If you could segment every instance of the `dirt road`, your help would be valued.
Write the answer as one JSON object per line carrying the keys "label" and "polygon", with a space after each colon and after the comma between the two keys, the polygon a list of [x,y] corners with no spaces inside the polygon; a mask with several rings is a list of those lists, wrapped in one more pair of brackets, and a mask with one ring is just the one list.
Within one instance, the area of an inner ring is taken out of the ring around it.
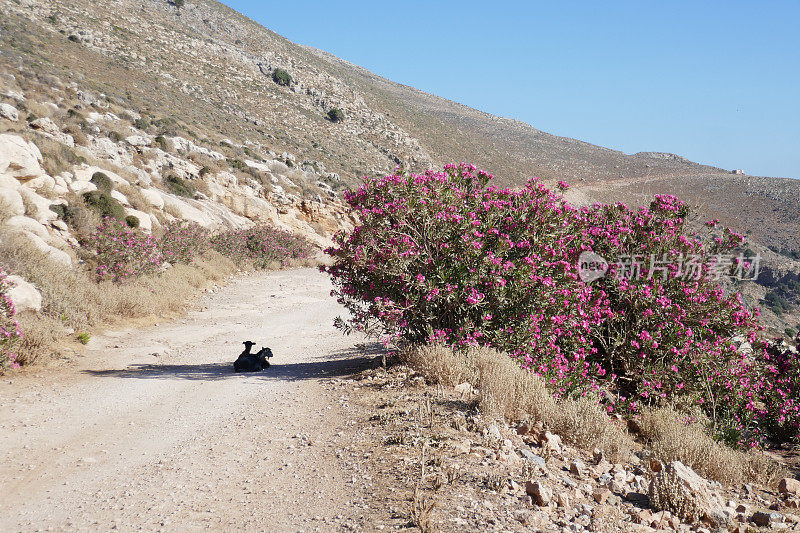
{"label": "dirt road", "polygon": [[[335,531],[345,528],[360,529],[357,509],[363,501],[349,462],[338,452],[348,425],[347,414],[324,384],[328,377],[347,374],[368,362],[353,346],[360,338],[344,337],[332,327],[332,319],[343,311],[331,297],[328,279],[312,269],[246,275],[202,299],[184,319],[144,329],[110,333],[91,340],[86,355],[62,371],[46,369],[1,378],[0,387],[0,531],[140,529],[174,531],[200,530]],[[272,367],[261,374],[233,374],[231,363],[246,339],[270,346],[275,354]]]}

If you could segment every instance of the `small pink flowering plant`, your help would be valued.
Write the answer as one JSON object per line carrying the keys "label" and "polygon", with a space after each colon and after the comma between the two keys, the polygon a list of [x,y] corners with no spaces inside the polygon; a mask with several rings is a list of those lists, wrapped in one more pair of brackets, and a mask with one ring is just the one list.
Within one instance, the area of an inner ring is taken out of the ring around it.
{"label": "small pink flowering plant", "polygon": [[95,273],[98,279],[110,279],[116,282],[123,282],[128,278],[156,272],[164,261],[158,241],[155,237],[144,233],[140,230],[127,227],[111,217],[106,217],[96,229],[85,240],[84,245],[95,254]]}
{"label": "small pink flowering plant", "polygon": [[214,249],[238,263],[250,263],[256,268],[268,268],[271,263],[276,262],[286,267],[292,260],[302,260],[311,258],[315,252],[313,246],[305,239],[289,232],[265,225],[260,225],[249,229],[225,231],[212,237],[210,243]]}
{"label": "small pink flowering plant", "polygon": [[0,373],[9,368],[15,368],[19,366],[16,361],[16,350],[22,337],[22,333],[16,320],[14,319],[15,311],[13,303],[8,296],[8,293],[11,288],[4,271],[0,270]]}
{"label": "small pink flowering plant", "polygon": [[[702,265],[695,276],[682,276],[675,266],[682,257],[720,254],[743,244],[741,236],[709,224],[703,236],[690,230],[688,207],[672,196],[657,196],[649,208],[632,210],[623,205],[599,205],[578,209],[534,179],[519,191],[489,186],[490,175],[464,164],[418,175],[403,172],[367,180],[358,190],[345,195],[360,224],[349,234],[340,233],[328,253],[335,259],[331,266],[321,268],[332,276],[335,297],[350,311],[350,320],[337,322],[342,328],[371,331],[396,342],[444,342],[455,346],[486,345],[508,352],[525,368],[544,377],[557,396],[594,394],[612,410],[634,415],[642,406],[671,403],[707,415],[718,435],[738,444],[753,443],[793,423],[788,416],[777,422],[774,413],[789,409],[781,394],[768,396],[783,407],[763,408],[765,395],[771,390],[765,345],[759,343],[757,315],[746,310],[737,294],[727,295],[711,274],[715,268],[729,271],[734,265]],[[607,276],[588,284],[579,276],[578,259],[586,251],[610,258],[636,254],[661,259],[657,273],[647,266],[637,277],[617,276],[619,267],[612,266]],[[747,339],[757,348],[754,356],[740,352],[733,338]],[[798,391],[796,384],[780,390],[796,402]]]}
{"label": "small pink flowering plant", "polygon": [[196,223],[182,220],[175,220],[164,224],[163,233],[159,241],[159,247],[165,261],[172,263],[188,264],[210,249],[209,232]]}

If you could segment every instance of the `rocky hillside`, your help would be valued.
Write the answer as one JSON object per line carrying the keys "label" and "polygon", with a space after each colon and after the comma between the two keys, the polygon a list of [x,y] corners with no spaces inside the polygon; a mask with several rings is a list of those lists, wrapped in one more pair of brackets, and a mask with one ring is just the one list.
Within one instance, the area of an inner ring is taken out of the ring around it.
{"label": "rocky hillside", "polygon": [[[3,192],[12,206],[6,219],[26,214],[44,225],[57,222],[46,203],[69,203],[69,195],[89,192],[93,173],[110,171],[121,203],[146,229],[178,216],[209,226],[244,226],[260,219],[307,235],[322,245],[343,223],[339,191],[358,182],[359,176],[381,174],[401,163],[416,170],[467,160],[493,173],[500,184],[516,186],[533,176],[573,183],[570,200],[581,204],[602,201],[644,204],[656,193],[672,193],[697,206],[703,218],[715,218],[750,237],[753,249],[769,256],[764,265],[768,284],[750,288],[752,303],[763,305],[768,297],[794,307],[800,295],[785,287],[800,280],[800,264],[790,255],[800,253],[800,180],[748,176],[694,163],[674,154],[647,152],[630,155],[580,141],[551,135],[518,121],[496,117],[380,77],[330,54],[293,43],[214,0],[188,0],[180,7],[166,0],[115,1],[71,0],[55,3],[38,0],[0,0],[0,65],[6,74],[0,81],[3,109],[0,130],[16,137],[4,137],[4,149],[33,161],[41,151],[43,168],[18,177],[42,199],[22,206],[18,192]],[[778,330],[795,325],[800,318],[787,311],[787,317],[770,316]],[[190,183],[191,197],[177,195],[175,178]],[[47,233],[69,242],[64,229],[50,229]],[[47,241],[41,227],[32,232]],[[34,142],[24,149],[19,138]]]}
{"label": "rocky hillside", "polygon": [[[222,138],[265,146],[276,152],[293,152],[300,161],[318,161],[352,184],[360,174],[381,174],[401,161],[418,169],[455,161],[469,161],[494,173],[502,184],[517,184],[534,175],[550,180],[565,179],[586,190],[590,200],[602,195],[633,202],[652,192],[679,193],[707,213],[769,245],[797,249],[797,221],[800,214],[800,184],[796,180],[749,177],[694,163],[676,155],[652,152],[630,155],[575,140],[547,134],[519,121],[496,117],[382,78],[326,53],[292,43],[228,8],[211,0],[188,0],[180,8],[166,0],[118,1],[72,0],[55,4],[41,0],[2,0],[5,60],[23,61],[38,72],[60,72],[71,81],[82,80],[86,88],[112,95],[155,117],[176,119],[190,125],[193,134],[217,142]],[[279,68],[291,76],[284,86],[274,82],[273,76]],[[344,121],[333,122],[326,116],[333,108],[343,111]]]}

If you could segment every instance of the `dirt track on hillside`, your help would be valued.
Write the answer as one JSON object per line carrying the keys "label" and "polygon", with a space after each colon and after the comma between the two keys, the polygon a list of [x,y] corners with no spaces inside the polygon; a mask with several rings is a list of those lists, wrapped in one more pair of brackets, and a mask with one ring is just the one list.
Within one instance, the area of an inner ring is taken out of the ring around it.
{"label": "dirt track on hillside", "polygon": [[[358,529],[357,503],[362,497],[354,483],[354,466],[337,457],[348,427],[347,412],[324,386],[328,377],[348,374],[370,363],[370,359],[354,347],[359,338],[344,337],[332,327],[332,319],[343,311],[329,295],[329,281],[313,269],[247,275],[199,301],[198,306],[183,319],[140,330],[107,333],[92,340],[85,355],[64,369],[37,369],[1,378],[0,393],[0,531],[137,529],[175,531],[203,530],[334,531],[344,527]],[[258,374],[234,374],[231,363],[248,339],[271,347],[275,355],[272,368]]]}

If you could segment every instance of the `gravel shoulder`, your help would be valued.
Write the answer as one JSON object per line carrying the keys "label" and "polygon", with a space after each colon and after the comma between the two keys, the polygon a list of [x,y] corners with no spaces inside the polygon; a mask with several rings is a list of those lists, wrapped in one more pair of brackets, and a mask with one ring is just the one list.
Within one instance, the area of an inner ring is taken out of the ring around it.
{"label": "gravel shoulder", "polygon": [[[1,531],[144,529],[189,531],[203,529],[293,531],[362,529],[364,494],[355,483],[357,466],[339,451],[348,438],[348,412],[326,383],[371,365],[373,360],[356,347],[359,337],[345,337],[332,327],[333,318],[343,311],[330,296],[328,278],[312,269],[246,274],[212,294],[206,294],[184,318],[144,329],[110,332],[92,339],[83,357],[61,369],[40,368],[5,377],[0,384],[0,525]],[[234,374],[231,363],[241,350],[244,339],[270,346],[275,354],[270,370],[250,375]]]}

